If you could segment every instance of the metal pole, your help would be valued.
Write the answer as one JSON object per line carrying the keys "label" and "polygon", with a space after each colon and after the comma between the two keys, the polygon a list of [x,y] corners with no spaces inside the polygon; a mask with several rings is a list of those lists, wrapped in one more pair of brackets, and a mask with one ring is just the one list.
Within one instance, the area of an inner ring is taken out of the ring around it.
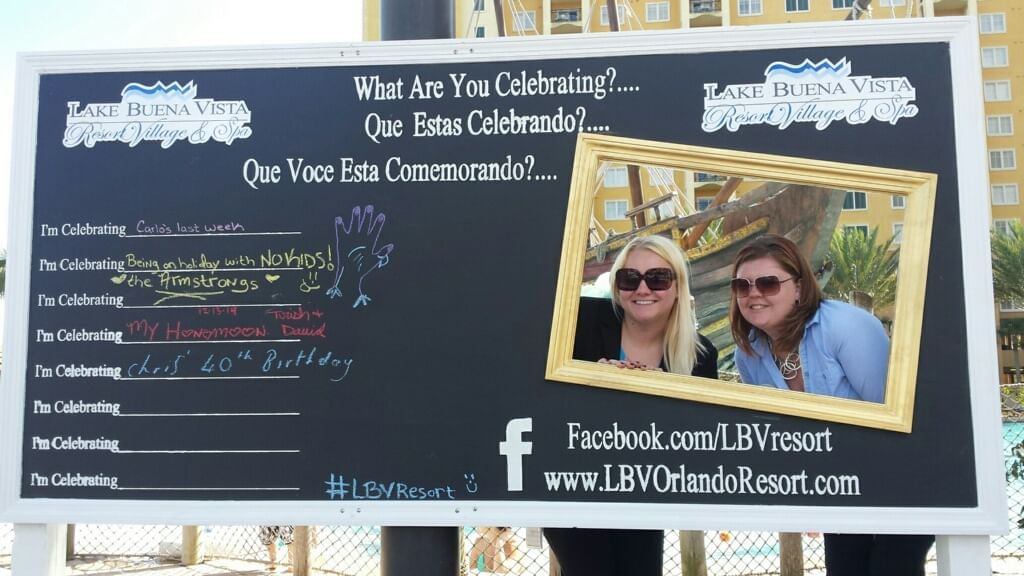
{"label": "metal pole", "polygon": [[381,0],[381,40],[392,40],[441,39],[454,37],[454,0]]}
{"label": "metal pole", "polygon": [[459,572],[458,542],[460,535],[459,527],[382,527],[381,532],[381,576],[457,576]]}
{"label": "metal pole", "polygon": [[[457,576],[459,572],[459,547],[460,529],[456,527],[384,527],[381,531],[381,576]],[[454,37],[454,0],[381,0],[381,40],[441,39]]]}

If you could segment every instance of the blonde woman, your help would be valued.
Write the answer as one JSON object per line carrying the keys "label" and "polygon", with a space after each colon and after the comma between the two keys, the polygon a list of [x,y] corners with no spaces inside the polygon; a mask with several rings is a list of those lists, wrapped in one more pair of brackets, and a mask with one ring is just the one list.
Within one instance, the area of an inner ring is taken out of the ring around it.
{"label": "blonde woman", "polygon": [[[717,378],[717,351],[709,340],[698,334],[691,302],[685,254],[670,240],[658,236],[636,237],[628,243],[613,263],[611,274],[612,300],[581,297],[573,358],[612,364],[625,369],[661,370],[678,374]],[[563,576],[662,576],[663,530],[581,529],[546,528],[544,533],[561,566]]]}

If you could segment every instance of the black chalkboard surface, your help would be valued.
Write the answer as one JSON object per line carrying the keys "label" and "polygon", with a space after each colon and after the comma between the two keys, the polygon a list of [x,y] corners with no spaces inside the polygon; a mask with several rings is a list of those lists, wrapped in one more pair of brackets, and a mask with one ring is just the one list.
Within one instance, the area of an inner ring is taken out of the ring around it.
{"label": "black chalkboard surface", "polygon": [[[552,503],[798,506],[816,511],[827,525],[832,507],[978,510],[979,502],[967,345],[950,43],[834,45],[698,53],[586,54],[500,61],[468,56],[462,61],[311,66],[115,66],[39,73],[34,148],[24,160],[32,169],[30,222],[21,223],[28,286],[8,303],[25,309],[27,329],[7,336],[25,343],[22,362],[8,358],[5,386],[22,386],[15,502],[30,514],[35,501],[200,501],[441,502],[437,518],[452,519],[452,503],[489,501],[503,518]],[[576,137],[581,131],[921,171],[939,175],[913,434],[904,434],[546,381],[544,372]],[[834,123],[823,131],[808,123],[747,125],[738,130],[702,130],[704,85],[755,82],[771,62],[808,59],[853,62],[858,74],[909,79],[917,91],[920,112],[897,122]],[[722,428],[727,438],[709,449],[629,450],[613,439],[691,435]],[[791,483],[825,477],[855,478],[848,492],[746,490],[753,474]],[[743,442],[755,430],[828,436],[829,449],[791,450]],[[588,450],[571,440],[571,430],[600,432],[614,441]],[[560,523],[615,524],[609,514],[584,520],[567,511]],[[695,483],[661,481],[665,474],[693,478]]]}

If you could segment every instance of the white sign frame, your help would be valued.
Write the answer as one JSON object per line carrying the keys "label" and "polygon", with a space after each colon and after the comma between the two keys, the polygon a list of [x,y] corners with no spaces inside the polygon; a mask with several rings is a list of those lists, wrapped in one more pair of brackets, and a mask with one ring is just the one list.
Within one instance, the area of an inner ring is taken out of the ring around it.
{"label": "white sign frame", "polygon": [[[5,361],[0,399],[0,458],[0,521],[23,523],[321,524],[449,526],[454,525],[558,526],[573,518],[578,526],[602,526],[612,517],[621,528],[701,529],[714,527],[741,530],[925,533],[977,536],[1007,532],[1007,513],[1001,446],[1000,420],[989,241],[987,205],[968,198],[970,191],[988,188],[977,28],[975,19],[954,17],[931,20],[847,22],[756,27],[608,35],[596,34],[581,38],[538,37],[477,41],[419,41],[394,43],[109,52],[87,52],[20,55],[18,61],[12,172]],[[198,501],[27,499],[20,498],[25,386],[19,378],[26,370],[33,189],[39,80],[42,74],[150,70],[215,69],[468,62],[652,54],[889,44],[948,43],[950,48],[954,106],[962,252],[968,338],[968,352],[978,505],[972,508],[841,507],[461,501],[450,502]]]}

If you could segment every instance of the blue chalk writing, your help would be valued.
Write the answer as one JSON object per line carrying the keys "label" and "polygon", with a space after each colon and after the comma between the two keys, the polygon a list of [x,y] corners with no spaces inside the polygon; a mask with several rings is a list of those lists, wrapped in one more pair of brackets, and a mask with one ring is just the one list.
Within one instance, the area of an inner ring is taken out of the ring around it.
{"label": "blue chalk writing", "polygon": [[454,500],[456,492],[454,488],[450,485],[426,487],[395,481],[384,482],[372,480],[362,480],[352,477],[347,478],[342,475],[336,475],[332,473],[326,482],[327,488],[325,492],[331,500],[337,499],[364,500]]}
{"label": "blue chalk writing", "polygon": [[351,217],[347,222],[343,216],[336,216],[334,223],[336,243],[335,250],[337,260],[334,283],[325,291],[330,298],[340,298],[346,293],[341,284],[344,279],[349,289],[353,289],[357,292],[352,307],[367,306],[371,300],[364,288],[364,281],[373,272],[386,266],[390,261],[390,256],[394,248],[393,243],[381,244],[381,235],[387,216],[382,212],[374,214],[374,205],[366,205],[365,207],[357,206],[352,209]]}
{"label": "blue chalk writing", "polygon": [[466,491],[471,494],[475,493],[479,490],[479,486],[476,481],[474,473],[468,473],[463,475],[466,481]]}
{"label": "blue chalk writing", "polygon": [[280,353],[275,349],[270,349],[265,352],[264,359],[260,369],[262,373],[269,374],[283,371],[287,372],[291,369],[299,367],[316,367],[328,370],[331,382],[339,382],[347,377],[354,359],[343,357],[330,350],[321,351],[315,346],[308,350],[301,349],[296,352]]}

